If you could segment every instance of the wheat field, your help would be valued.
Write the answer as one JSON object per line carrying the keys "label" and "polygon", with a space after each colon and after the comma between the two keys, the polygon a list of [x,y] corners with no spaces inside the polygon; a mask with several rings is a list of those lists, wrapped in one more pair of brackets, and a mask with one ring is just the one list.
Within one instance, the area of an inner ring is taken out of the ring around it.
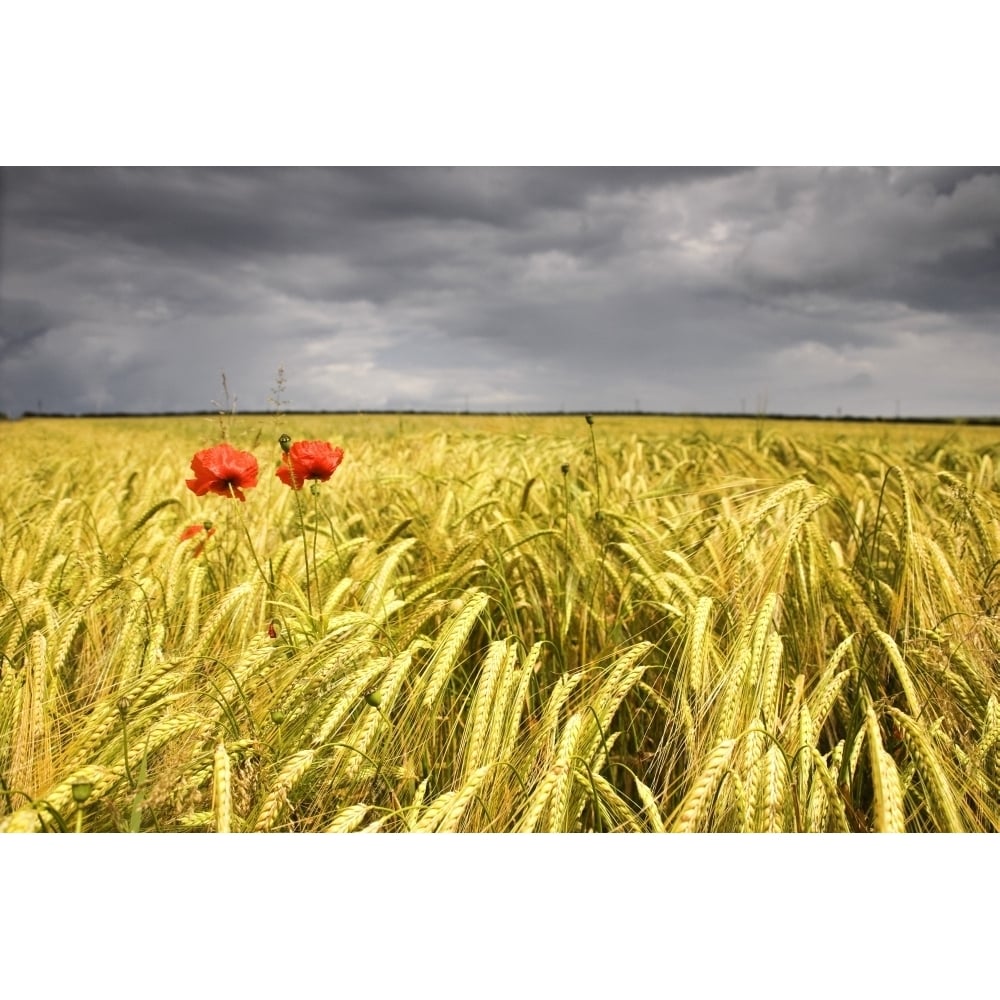
{"label": "wheat field", "polygon": [[[1000,827],[1000,633],[995,610],[1000,597],[999,431],[991,427],[581,416],[249,416],[24,420],[0,424],[7,470],[0,501],[0,831],[654,832],[995,831]],[[260,481],[239,500],[187,489],[193,453],[225,440],[259,459]],[[281,435],[342,446],[345,459],[329,480],[295,492],[277,478]]]}

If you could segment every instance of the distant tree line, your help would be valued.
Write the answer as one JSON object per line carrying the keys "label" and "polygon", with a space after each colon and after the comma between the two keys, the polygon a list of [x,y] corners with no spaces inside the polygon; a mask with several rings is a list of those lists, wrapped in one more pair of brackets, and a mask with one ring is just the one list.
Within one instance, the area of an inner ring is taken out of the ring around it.
{"label": "distant tree line", "polygon": [[[588,411],[593,415],[603,417],[670,417],[696,419],[782,420],[857,423],[887,423],[1000,426],[1000,416],[923,416],[814,415],[771,413],[754,415],[741,412],[692,412],[632,410]],[[586,411],[478,411],[392,409],[388,410],[287,410],[282,414],[288,416],[405,415],[412,416],[546,416],[583,416]],[[19,419],[109,419],[217,416],[218,410],[151,412],[131,412],[119,411],[95,413],[72,413],[25,410]],[[243,410],[239,416],[273,416],[273,410]],[[0,411],[0,421],[18,419]]]}

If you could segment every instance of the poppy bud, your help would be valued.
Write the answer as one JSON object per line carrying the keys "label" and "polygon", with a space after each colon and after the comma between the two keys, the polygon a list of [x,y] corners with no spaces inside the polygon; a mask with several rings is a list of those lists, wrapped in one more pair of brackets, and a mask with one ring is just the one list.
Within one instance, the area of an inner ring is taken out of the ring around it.
{"label": "poppy bud", "polygon": [[291,437],[287,434],[282,434],[279,439],[279,444],[283,452],[287,454],[289,452],[291,445]]}
{"label": "poppy bud", "polygon": [[87,800],[93,791],[93,787],[92,782],[84,780],[79,780],[72,783],[72,793],[74,801],[81,804]]}
{"label": "poppy bud", "polygon": [[594,421],[592,414],[589,413],[585,414],[585,419],[588,425],[593,425]]}
{"label": "poppy bud", "polygon": [[279,724],[284,721],[285,717],[285,713],[279,710],[272,710],[270,714],[271,719],[275,724]]}
{"label": "poppy bud", "polygon": [[269,638],[274,639],[278,637],[278,634],[275,622],[272,619],[268,626],[268,634]]}
{"label": "poppy bud", "polygon": [[372,707],[378,708],[381,704],[382,698],[380,693],[376,691],[367,692],[364,697],[367,704]]}
{"label": "poppy bud", "polygon": [[563,463],[561,466],[561,473],[565,476],[569,473],[570,467],[569,463]]}

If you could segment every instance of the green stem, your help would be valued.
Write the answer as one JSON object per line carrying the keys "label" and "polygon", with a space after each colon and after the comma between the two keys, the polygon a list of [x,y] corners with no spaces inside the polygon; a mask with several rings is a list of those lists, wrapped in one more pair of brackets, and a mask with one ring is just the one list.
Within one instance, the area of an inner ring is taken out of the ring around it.
{"label": "green stem", "polygon": [[568,483],[568,468],[563,471],[564,493],[564,547],[565,559],[568,570],[569,558],[569,506]]}
{"label": "green stem", "polygon": [[123,756],[124,770],[125,776],[131,789],[135,790],[136,784],[132,776],[129,764],[129,758],[128,737],[126,716],[127,710],[119,706],[119,712],[121,717],[122,727]]}
{"label": "green stem", "polygon": [[312,489],[314,506],[313,543],[312,561],[313,563],[313,574],[316,579],[317,601],[320,613],[322,613],[322,602],[318,577],[317,543],[319,516],[319,501],[317,485],[315,482]]}
{"label": "green stem", "polygon": [[595,518],[600,519],[601,514],[600,472],[599,468],[595,436],[592,417],[588,417],[588,424],[590,435],[595,475],[597,502],[597,508],[595,512]]}
{"label": "green stem", "polygon": [[[311,584],[311,577],[309,565],[309,556],[307,539],[304,520],[304,512],[300,492],[299,490],[294,490],[300,525],[300,531],[302,536],[306,581],[306,591],[307,601],[310,617],[313,613],[311,594],[312,587]],[[292,478],[294,484],[295,478],[293,472]]]}
{"label": "green stem", "polygon": [[[598,538],[601,545],[601,558],[591,595],[591,603],[596,595],[599,582],[603,582],[605,561],[607,549],[607,537],[603,523],[604,516],[601,506],[600,472],[592,414],[587,414],[586,418],[590,434],[595,477],[597,506],[594,515]],[[602,591],[599,607],[599,623],[603,631],[605,620],[606,586]]]}
{"label": "green stem", "polygon": [[[273,584],[266,574],[258,557],[253,543],[242,507],[237,507],[238,514],[244,534],[248,543],[249,549],[257,569],[268,590],[270,595],[273,588]],[[231,483],[229,486],[230,494],[235,500],[235,495]]]}

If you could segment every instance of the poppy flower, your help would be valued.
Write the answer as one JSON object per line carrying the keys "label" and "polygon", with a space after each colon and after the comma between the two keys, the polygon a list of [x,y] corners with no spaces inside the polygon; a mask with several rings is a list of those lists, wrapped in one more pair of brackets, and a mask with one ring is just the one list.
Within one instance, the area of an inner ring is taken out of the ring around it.
{"label": "poppy flower", "polygon": [[203,531],[205,532],[205,536],[192,551],[192,556],[197,557],[203,552],[207,538],[215,533],[216,528],[211,526],[211,522],[207,522],[200,524],[190,525],[182,531],[179,541],[183,542],[193,538]]}
{"label": "poppy flower", "polygon": [[191,466],[196,478],[186,480],[186,484],[198,497],[210,492],[223,496],[234,496],[241,501],[245,501],[243,490],[257,485],[258,465],[256,458],[250,453],[237,450],[226,442],[211,448],[197,452],[192,459]]}
{"label": "poppy flower", "polygon": [[320,441],[300,441],[292,444],[282,458],[282,463],[275,473],[282,482],[296,490],[300,490],[306,480],[328,481],[343,459],[343,449],[339,447],[332,447],[329,443]]}

